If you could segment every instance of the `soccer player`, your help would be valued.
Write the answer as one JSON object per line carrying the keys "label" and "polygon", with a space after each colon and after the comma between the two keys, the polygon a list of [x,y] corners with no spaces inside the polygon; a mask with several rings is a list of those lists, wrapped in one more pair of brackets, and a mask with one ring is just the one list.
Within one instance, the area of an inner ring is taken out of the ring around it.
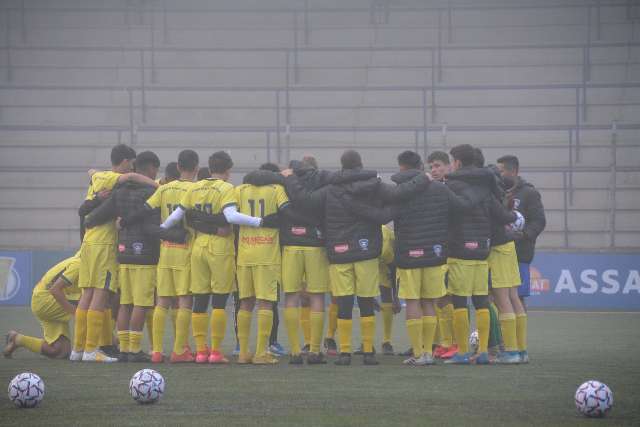
{"label": "soccer player", "polygon": [[519,161],[517,157],[512,155],[501,156],[497,161],[507,192],[506,196],[508,205],[522,213],[525,220],[525,225],[523,231],[514,233],[516,251],[519,264],[519,271],[522,284],[518,288],[518,294],[522,303],[523,311],[520,315],[516,315],[517,344],[520,355],[521,363],[528,363],[529,358],[527,350],[527,320],[525,300],[530,294],[530,285],[529,268],[534,255],[536,239],[546,226],[546,218],[540,194],[533,185],[529,183],[519,176]]}
{"label": "soccer player", "polygon": [[[111,314],[106,310],[110,294],[118,290],[118,265],[116,259],[116,230],[114,220],[86,231],[81,248],[81,257],[82,261],[79,274],[79,286],[82,290],[75,317],[74,340],[70,360],[75,361],[114,362],[118,359],[108,357],[97,349],[104,325],[110,325]],[[95,172],[92,176],[85,202],[78,213],[85,213],[101,203],[101,199],[97,196],[112,189],[117,183],[123,183],[130,180],[157,186],[154,181],[140,174],[130,173],[137,153],[130,147],[121,143],[111,150],[112,171]],[[93,205],[88,209],[84,209],[88,205]]]}
{"label": "soccer player", "polygon": [[16,349],[22,347],[32,352],[44,355],[50,358],[67,358],[71,350],[71,345],[69,327],[69,321],[74,314],[76,309],[75,305],[80,297],[80,290],[77,286],[80,266],[79,252],[73,256],[62,261],[51,268],[41,279],[35,287],[32,294],[31,305],[32,311],[40,323],[43,331],[43,338],[27,336],[12,330],[7,335],[7,343],[3,353],[5,357],[10,358]]}
{"label": "soccer player", "polygon": [[[226,302],[233,287],[236,270],[234,235],[228,227],[206,229],[206,218],[222,214],[227,223],[241,225],[252,228],[259,227],[262,221],[259,217],[245,215],[238,211],[238,198],[234,187],[229,181],[233,162],[229,154],[223,151],[217,151],[208,158],[210,177],[199,181],[188,188],[179,205],[163,223],[162,227],[169,228],[180,223],[186,212],[188,219],[188,223],[197,231],[191,254],[191,291],[193,295],[192,322],[192,331],[196,346],[196,363],[227,364],[228,360],[221,351],[226,329]],[[210,325],[211,347],[207,347],[207,338]],[[212,306],[211,316],[209,319],[208,309],[210,302]],[[197,221],[189,221],[190,216],[195,216]]]}
{"label": "soccer player", "polygon": [[174,161],[175,162],[170,162],[166,165],[165,170],[164,176],[159,182],[160,186],[161,185],[167,184],[174,181],[179,180],[181,175],[178,167],[178,163]]}
{"label": "soccer player", "polygon": [[394,350],[391,342],[393,325],[393,316],[401,311],[401,307],[398,298],[395,276],[394,252],[395,238],[394,231],[386,225],[381,226],[383,242],[381,254],[379,259],[380,295],[380,310],[382,315],[383,327],[382,355],[395,355]]}
{"label": "soccer player", "polygon": [[[191,255],[195,234],[193,229],[186,227],[187,235],[186,241],[181,245],[164,239],[161,243],[157,274],[157,299],[153,321],[153,350],[151,358],[152,363],[161,363],[164,359],[163,352],[163,343],[166,319],[169,309],[177,302],[177,311],[174,344],[170,359],[171,363],[180,363],[191,362],[195,360],[188,346],[189,331],[191,322],[193,299],[190,290],[190,273]],[[152,210],[159,210],[161,221],[165,221],[181,201],[190,188],[195,185],[195,180],[198,169],[199,157],[195,151],[187,149],[180,152],[178,156],[177,169],[179,173],[179,178],[159,187],[155,192],[146,202],[147,207]]]}

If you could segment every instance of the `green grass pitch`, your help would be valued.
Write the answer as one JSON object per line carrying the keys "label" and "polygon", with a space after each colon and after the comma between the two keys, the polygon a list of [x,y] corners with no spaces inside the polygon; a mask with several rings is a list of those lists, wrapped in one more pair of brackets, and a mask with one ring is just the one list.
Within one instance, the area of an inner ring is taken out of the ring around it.
{"label": "green grass pitch", "polygon": [[[351,367],[321,366],[289,366],[285,357],[277,367],[236,366],[153,365],[165,378],[168,387],[159,404],[145,406],[135,403],[128,394],[128,382],[133,373],[146,366],[135,364],[98,365],[51,361],[18,349],[13,360],[0,360],[0,382],[7,385],[13,376],[24,371],[36,372],[46,383],[46,396],[40,408],[17,410],[6,397],[0,398],[1,425],[182,425],[189,424],[234,426],[261,425],[411,426],[420,425],[640,425],[640,313],[591,313],[531,312],[530,317],[530,346],[531,364],[524,366],[464,366],[404,367],[399,356],[379,357],[381,366],[364,367],[356,356]],[[587,379],[597,379],[609,385],[614,393],[614,408],[607,418],[590,420],[576,414],[572,397],[578,385]],[[40,330],[28,309],[3,307],[0,311],[0,324],[3,330],[20,326],[25,333],[36,334]],[[408,345],[402,314],[394,318],[395,348],[403,351]],[[229,353],[233,344],[230,334],[224,342]],[[281,342],[287,342],[281,324]]]}

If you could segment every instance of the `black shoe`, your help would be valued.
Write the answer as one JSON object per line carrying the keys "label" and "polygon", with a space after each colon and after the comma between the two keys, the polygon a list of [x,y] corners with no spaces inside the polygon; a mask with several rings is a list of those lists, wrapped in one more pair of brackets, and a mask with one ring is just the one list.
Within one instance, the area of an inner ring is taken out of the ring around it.
{"label": "black shoe", "polygon": [[305,344],[301,350],[301,355],[305,355],[304,356],[308,355],[308,354],[310,350],[310,346],[309,344]]}
{"label": "black shoe", "polygon": [[338,357],[338,358],[334,363],[339,366],[347,366],[351,365],[351,354],[349,353],[341,353]]}
{"label": "black shoe", "polygon": [[109,357],[114,358],[118,358],[119,354],[120,354],[118,349],[117,346],[113,345],[105,345],[107,346],[102,346],[99,348],[103,353]]}
{"label": "black shoe", "polygon": [[125,352],[119,352],[117,358],[119,363],[120,362],[129,362],[129,353]]}
{"label": "black shoe", "polygon": [[299,355],[290,355],[289,362],[289,364],[294,365],[302,365],[304,364],[304,360],[302,356],[303,355],[297,354]]}
{"label": "black shoe", "polygon": [[307,357],[307,364],[312,365],[321,364],[325,364],[328,362],[327,361],[323,353],[309,353]]}
{"label": "black shoe", "polygon": [[398,353],[399,356],[406,357],[412,357],[413,355],[413,350],[414,349],[410,348],[406,350],[406,351]]}
{"label": "black shoe", "polygon": [[129,362],[140,363],[150,363],[151,359],[149,355],[142,351],[137,352],[139,353],[129,353]]}
{"label": "black shoe", "polygon": [[374,353],[365,353],[363,359],[363,364],[371,366],[378,365],[379,363],[376,358]]}
{"label": "black shoe", "polygon": [[388,355],[392,355],[391,356],[395,354],[394,351],[393,347],[390,342],[384,342],[382,345],[382,354],[386,356]]}

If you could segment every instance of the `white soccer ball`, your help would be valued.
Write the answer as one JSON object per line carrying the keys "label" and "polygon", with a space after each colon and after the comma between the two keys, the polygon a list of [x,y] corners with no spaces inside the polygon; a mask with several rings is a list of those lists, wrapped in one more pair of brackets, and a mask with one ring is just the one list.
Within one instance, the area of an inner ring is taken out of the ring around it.
{"label": "white soccer ball", "polygon": [[13,378],[9,385],[8,390],[9,399],[19,408],[32,408],[38,405],[43,399],[45,391],[45,386],[43,381],[38,375],[28,372],[20,374]]}
{"label": "white soccer ball", "polygon": [[165,381],[161,374],[154,370],[150,369],[142,369],[134,374],[130,381],[129,388],[130,393],[133,399],[139,403],[144,404],[155,403],[160,399],[165,389]]}
{"label": "white soccer ball", "polygon": [[588,417],[603,417],[610,411],[613,405],[613,394],[607,385],[598,381],[590,380],[580,385],[575,394],[575,402],[578,412]]}
{"label": "white soccer ball", "polygon": [[469,346],[471,351],[475,353],[477,350],[479,346],[479,334],[477,330],[475,330],[470,334],[469,339]]}

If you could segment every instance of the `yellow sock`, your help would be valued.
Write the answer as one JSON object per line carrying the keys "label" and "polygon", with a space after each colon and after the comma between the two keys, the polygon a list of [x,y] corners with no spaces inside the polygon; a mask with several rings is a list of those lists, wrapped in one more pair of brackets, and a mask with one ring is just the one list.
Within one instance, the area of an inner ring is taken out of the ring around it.
{"label": "yellow sock", "polygon": [[328,324],[326,338],[334,338],[337,327],[338,322],[337,321],[338,309],[337,304],[330,303],[328,313]]}
{"label": "yellow sock", "polygon": [[176,315],[176,321],[175,336],[173,352],[179,355],[184,353],[184,349],[188,342],[189,329],[191,321],[192,313],[191,309],[185,308],[178,308]]}
{"label": "yellow sock", "polygon": [[488,308],[476,309],[476,320],[478,331],[479,341],[479,345],[478,352],[483,353],[488,351],[488,346],[490,327],[490,314]]}
{"label": "yellow sock", "polygon": [[99,346],[108,346],[113,344],[113,327],[112,310],[109,308],[103,311],[104,316],[102,330],[99,342]]}
{"label": "yellow sock", "polygon": [[391,342],[391,336],[392,332],[393,320],[392,303],[382,303],[380,304],[383,322],[383,342]]}
{"label": "yellow sock", "polygon": [[87,331],[87,310],[77,308],[75,314],[74,332],[73,345],[73,350],[78,351],[83,351],[85,346]]}
{"label": "yellow sock", "polygon": [[121,330],[117,331],[117,335],[119,340],[119,349],[121,353],[126,353],[130,352],[130,346],[129,335],[130,331],[126,330],[120,331]]}
{"label": "yellow sock", "polygon": [[300,351],[299,330],[299,325],[301,324],[300,313],[300,307],[285,307],[284,311],[285,323],[287,329],[288,337],[289,341],[290,351],[292,355],[299,355],[301,350]]}
{"label": "yellow sock", "polygon": [[452,304],[447,304],[441,310],[439,320],[438,318],[441,343],[442,347],[449,347],[454,344],[453,323],[453,312],[454,312]]}
{"label": "yellow sock", "polygon": [[221,346],[225,336],[226,326],[226,319],[227,321],[226,313],[224,309],[213,309],[211,315],[211,350],[221,351]]}
{"label": "yellow sock", "polygon": [[179,309],[177,308],[170,308],[169,311],[171,322],[173,329],[172,328],[174,339],[176,335],[177,323],[177,316]]}
{"label": "yellow sock", "polygon": [[249,341],[251,325],[252,316],[252,312],[240,309],[238,312],[237,319],[237,326],[238,330],[237,334],[238,338],[240,354],[243,355],[249,355]]}
{"label": "yellow sock", "polygon": [[300,326],[302,330],[304,341],[305,346],[310,344],[311,327],[310,326],[310,307],[300,307],[300,317],[299,315],[300,322]]}
{"label": "yellow sock", "polygon": [[153,313],[153,330],[152,351],[162,353],[163,349],[163,343],[165,330],[165,326],[167,313],[168,309],[157,305]]}
{"label": "yellow sock", "polygon": [[363,350],[364,353],[373,353],[373,344],[375,333],[375,316],[368,316],[362,317],[361,315],[360,319],[361,331]]}
{"label": "yellow sock", "polygon": [[21,347],[25,348],[34,353],[41,353],[41,348],[45,341],[40,338],[34,337],[18,334],[16,337],[16,344]]}
{"label": "yellow sock", "polygon": [[337,318],[337,325],[339,337],[339,351],[342,353],[351,353],[351,347],[352,325],[352,319],[343,319]]}
{"label": "yellow sock", "polygon": [[153,342],[154,338],[153,329],[154,307],[149,309],[145,310],[145,323],[146,327],[147,335],[153,349]]}
{"label": "yellow sock", "polygon": [[468,353],[469,349],[468,347],[469,327],[468,308],[459,308],[454,310],[453,317],[453,328],[455,337],[458,344],[458,350],[460,354]]}
{"label": "yellow sock", "polygon": [[422,331],[424,351],[425,353],[432,354],[432,349],[434,341],[437,328],[437,316],[423,316],[421,320],[422,322]]}
{"label": "yellow sock", "polygon": [[92,310],[91,309],[87,311],[87,333],[85,347],[85,352],[91,352],[95,351],[99,343],[99,341],[102,331],[102,326],[104,317],[102,311]]}
{"label": "yellow sock", "polygon": [[257,331],[256,350],[255,352],[256,356],[264,355],[266,352],[270,334],[273,322],[273,310],[269,309],[259,309],[257,313]]}
{"label": "yellow sock", "polygon": [[129,331],[129,340],[130,352],[136,354],[134,353],[139,353],[141,350],[141,344],[143,335],[143,331]]}
{"label": "yellow sock", "polygon": [[423,324],[422,319],[407,319],[406,322],[407,331],[410,339],[414,356],[417,357],[421,356],[423,353]]}
{"label": "yellow sock", "polygon": [[323,337],[324,323],[324,312],[311,312],[310,317],[311,329],[311,333],[310,352],[315,353],[320,353],[322,337]]}
{"label": "yellow sock", "polygon": [[207,344],[208,322],[208,313],[192,313],[192,330],[197,352],[206,351]]}
{"label": "yellow sock", "polygon": [[516,319],[517,341],[517,347],[518,351],[527,351],[527,329],[528,317],[526,313],[522,313],[517,315],[515,321]]}
{"label": "yellow sock", "polygon": [[506,351],[517,351],[517,342],[516,317],[514,313],[499,313],[499,319],[503,342]]}

